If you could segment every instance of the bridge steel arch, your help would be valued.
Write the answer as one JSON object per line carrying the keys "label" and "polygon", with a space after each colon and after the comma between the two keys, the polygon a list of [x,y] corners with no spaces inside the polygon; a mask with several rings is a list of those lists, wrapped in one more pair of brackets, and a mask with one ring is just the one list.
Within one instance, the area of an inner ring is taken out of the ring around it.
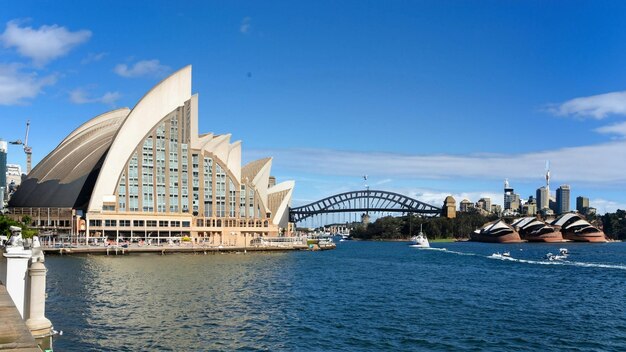
{"label": "bridge steel arch", "polygon": [[366,213],[373,212],[393,212],[418,214],[426,216],[437,216],[441,214],[442,209],[400,194],[386,191],[374,190],[361,190],[337,194],[300,207],[290,208],[290,221],[296,223],[315,215],[331,213],[352,212],[362,212]]}

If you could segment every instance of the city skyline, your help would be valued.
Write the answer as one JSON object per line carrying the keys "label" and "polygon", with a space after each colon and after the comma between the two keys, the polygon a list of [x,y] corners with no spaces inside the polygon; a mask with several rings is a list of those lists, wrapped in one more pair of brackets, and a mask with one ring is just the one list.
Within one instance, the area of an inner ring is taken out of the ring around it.
{"label": "city skyline", "polygon": [[[274,155],[276,177],[296,180],[293,205],[300,205],[340,192],[364,188],[362,175],[367,174],[370,188],[396,191],[440,207],[447,194],[474,202],[488,196],[494,204],[503,204],[502,182],[506,177],[524,200],[543,184],[544,164],[550,159],[553,190],[562,184],[571,185],[571,200],[583,195],[599,213],[626,208],[626,168],[614,161],[626,158],[626,71],[620,65],[626,57],[626,5],[618,2],[553,4],[535,3],[374,3],[346,2],[221,4],[187,2],[186,6],[113,3],[1,2],[7,10],[0,14],[0,108],[4,141],[23,140],[27,121],[32,121],[29,143],[33,148],[33,166],[56,147],[58,141],[89,118],[117,107],[132,107],[145,91],[176,70],[192,63],[197,78],[192,89],[200,94],[200,130],[233,134],[233,140],[244,140],[244,163],[266,155]],[[22,147],[9,144],[7,162],[26,166]]]}

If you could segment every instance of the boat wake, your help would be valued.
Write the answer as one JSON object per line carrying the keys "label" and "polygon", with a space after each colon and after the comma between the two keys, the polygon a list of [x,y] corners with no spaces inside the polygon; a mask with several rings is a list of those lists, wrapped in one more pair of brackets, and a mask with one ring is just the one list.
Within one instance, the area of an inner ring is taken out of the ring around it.
{"label": "boat wake", "polygon": [[469,256],[479,256],[478,254],[472,253],[455,251],[446,249],[447,248],[430,248],[428,249],[435,250],[442,251],[442,252],[460,255]]}
{"label": "boat wake", "polygon": [[576,262],[564,261],[564,264],[583,267],[605,268],[612,269],[626,270],[626,265],[606,264],[594,263]]}
{"label": "boat wake", "polygon": [[488,258],[529,264],[544,265],[553,265],[576,266],[581,267],[600,268],[626,270],[626,265],[609,264],[593,263],[560,260],[558,261],[541,260],[541,261],[521,259],[509,257],[501,256],[497,256],[491,255],[486,257]]}
{"label": "boat wake", "polygon": [[[572,266],[594,268],[602,268],[609,269],[626,270],[626,265],[594,263],[560,260],[533,260],[514,258],[507,255],[503,255],[498,253],[495,253],[484,257],[491,259],[537,265],[555,265]],[[423,248],[421,249],[435,250],[453,254],[468,256],[483,256],[475,253],[461,252],[449,250],[445,248]]]}

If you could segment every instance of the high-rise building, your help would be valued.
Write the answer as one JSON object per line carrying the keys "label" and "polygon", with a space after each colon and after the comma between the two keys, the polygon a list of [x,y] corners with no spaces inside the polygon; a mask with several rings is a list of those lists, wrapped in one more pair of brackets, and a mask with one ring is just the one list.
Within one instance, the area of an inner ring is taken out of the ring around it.
{"label": "high-rise building", "polygon": [[7,164],[6,173],[6,199],[10,199],[11,195],[14,193],[21,183],[22,174],[21,171],[21,166],[18,164]]}
{"label": "high-rise building", "polygon": [[526,203],[522,205],[521,212],[521,213],[525,215],[532,216],[536,215],[537,211],[537,204],[534,196],[529,196],[529,197]]}
{"label": "high-rise building", "polygon": [[460,206],[459,211],[462,212],[468,212],[472,208],[472,204],[469,200],[465,199],[464,199],[460,202]]}
{"label": "high-rise building", "polygon": [[477,204],[476,202],[476,207],[484,210],[488,212],[491,212],[491,200],[489,197],[485,197],[478,200]]}
{"label": "high-rise building", "polygon": [[582,214],[586,214],[589,208],[589,198],[581,196],[576,197],[576,208],[578,212]]}
{"label": "high-rise building", "polygon": [[562,214],[570,211],[570,185],[561,185],[556,192],[556,204],[557,208],[556,210],[557,214]]}
{"label": "high-rise building", "polygon": [[504,210],[511,210],[512,208],[512,203],[514,202],[515,198],[514,190],[509,184],[508,179],[506,179],[504,185]]}
{"label": "high-rise building", "polygon": [[6,175],[7,169],[6,171],[7,149],[7,142],[0,139],[0,209],[4,208],[3,207],[6,193],[6,186],[7,184],[6,179]]}
{"label": "high-rise building", "polygon": [[548,188],[544,186],[543,186],[538,189],[537,188],[536,194],[537,210],[540,211],[543,209],[549,208],[549,197]]}
{"label": "high-rise building", "polygon": [[510,204],[510,209],[514,211],[519,211],[519,210],[521,206],[521,200],[519,194],[513,193]]}

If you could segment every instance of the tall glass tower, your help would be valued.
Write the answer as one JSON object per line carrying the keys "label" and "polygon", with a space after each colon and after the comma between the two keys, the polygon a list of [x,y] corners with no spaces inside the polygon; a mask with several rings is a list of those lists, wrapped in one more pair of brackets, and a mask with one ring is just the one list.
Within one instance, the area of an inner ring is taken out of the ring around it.
{"label": "tall glass tower", "polygon": [[570,185],[562,185],[556,190],[557,213],[562,214],[570,211]]}
{"label": "tall glass tower", "polygon": [[7,168],[6,164],[7,160],[7,142],[0,139],[0,209],[3,209],[6,192],[6,176]]}

